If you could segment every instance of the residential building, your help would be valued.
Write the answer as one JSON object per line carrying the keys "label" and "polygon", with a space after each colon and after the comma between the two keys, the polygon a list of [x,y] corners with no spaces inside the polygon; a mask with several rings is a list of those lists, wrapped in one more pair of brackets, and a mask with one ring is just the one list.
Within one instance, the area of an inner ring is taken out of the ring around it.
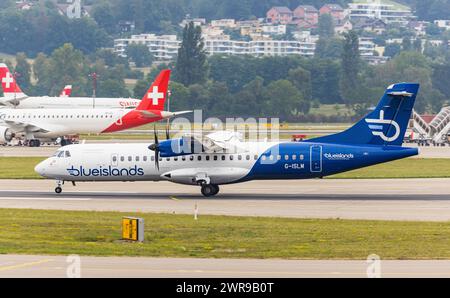
{"label": "residential building", "polygon": [[233,29],[231,28],[236,28],[236,21],[233,19],[221,19],[219,20],[212,20],[210,24],[212,27],[227,28]]}
{"label": "residential building", "polygon": [[177,40],[177,35],[166,35],[158,36],[154,34],[142,34],[140,35],[132,35],[131,38],[117,39],[114,42],[114,52],[118,55],[122,57],[127,57],[126,50],[129,44],[142,44],[147,46],[150,52],[154,55],[155,59],[161,61],[168,60],[172,60],[177,56],[178,52],[181,42]]}
{"label": "residential building", "polygon": [[427,26],[431,23],[424,21],[410,21],[408,25],[409,28],[414,31],[416,36],[424,36],[427,34],[426,31]]}
{"label": "residential building", "polygon": [[326,14],[330,14],[336,22],[340,22],[346,17],[344,9],[339,5],[337,4],[326,4],[319,10],[320,14],[321,15]]}
{"label": "residential building", "polygon": [[352,22],[347,18],[346,18],[343,20],[335,24],[335,33],[341,35],[350,31],[353,30],[354,27]]}
{"label": "residential building", "polygon": [[284,7],[278,6],[280,7],[273,7],[267,12],[266,19],[268,23],[277,24],[284,24],[286,25],[292,22],[293,18],[293,13],[288,7]]}
{"label": "residential building", "polygon": [[383,1],[366,0],[365,2],[362,1],[358,3],[349,3],[349,14],[350,20],[355,21],[363,19],[379,19],[383,21],[388,24],[393,23],[406,24],[414,18],[411,9],[408,7],[397,4],[396,5],[387,3],[383,3]]}
{"label": "residential building", "polygon": [[[262,37],[257,40],[247,41],[230,40],[229,35],[219,35],[215,36],[204,36],[205,49],[208,55],[220,54],[223,55],[250,55],[258,57],[263,56],[281,56],[296,55],[310,57],[314,55],[315,49],[315,42],[301,41],[294,40],[292,41],[280,41]],[[134,35],[130,38],[126,39],[116,39],[114,42],[114,52],[122,57],[126,57],[126,50],[129,44],[143,44],[148,46],[149,50],[158,61],[169,61],[175,59],[181,43],[175,35],[158,36],[154,34],[142,34],[140,35]]]}
{"label": "residential building", "polygon": [[447,30],[450,30],[450,20],[435,20],[434,23],[436,25],[440,28]]}
{"label": "residential building", "polygon": [[179,26],[184,28],[186,25],[192,22],[194,23],[194,26],[202,26],[207,24],[206,19],[202,18],[192,18],[188,17],[182,21],[179,25]]}
{"label": "residential building", "polygon": [[380,19],[361,19],[354,22],[355,23],[354,28],[357,29],[363,30],[367,32],[371,32],[380,35],[378,34],[382,34],[386,31],[387,27],[387,24],[383,21]]}
{"label": "residential building", "polygon": [[319,12],[314,6],[310,5],[299,5],[293,12],[294,22],[300,22],[305,25],[308,24],[311,26],[315,26],[318,24],[319,16]]}
{"label": "residential building", "polygon": [[287,29],[286,25],[281,25],[281,24],[279,25],[264,25],[261,27],[262,31],[263,34],[276,35],[285,35],[287,31]]}

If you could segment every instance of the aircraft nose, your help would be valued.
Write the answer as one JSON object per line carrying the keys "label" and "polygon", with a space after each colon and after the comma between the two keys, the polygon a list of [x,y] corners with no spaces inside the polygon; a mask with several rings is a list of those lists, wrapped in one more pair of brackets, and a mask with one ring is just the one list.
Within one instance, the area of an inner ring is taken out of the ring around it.
{"label": "aircraft nose", "polygon": [[45,160],[43,161],[37,165],[36,164],[35,171],[35,172],[42,176],[45,176],[45,173],[47,168],[47,164],[48,164],[47,160]]}

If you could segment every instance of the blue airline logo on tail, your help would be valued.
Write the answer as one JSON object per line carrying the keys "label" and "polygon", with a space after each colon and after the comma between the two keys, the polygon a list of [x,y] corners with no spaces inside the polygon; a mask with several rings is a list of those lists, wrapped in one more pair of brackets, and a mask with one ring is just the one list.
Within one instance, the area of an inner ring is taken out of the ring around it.
{"label": "blue airline logo on tail", "polygon": [[[397,140],[399,138],[401,129],[399,125],[396,121],[387,119],[384,118],[384,113],[386,113],[382,110],[381,109],[379,119],[365,119],[374,136],[378,136],[383,140],[387,142],[393,142]],[[395,129],[395,134],[391,137],[386,136],[384,132],[383,133],[384,126],[382,125],[392,125]]]}

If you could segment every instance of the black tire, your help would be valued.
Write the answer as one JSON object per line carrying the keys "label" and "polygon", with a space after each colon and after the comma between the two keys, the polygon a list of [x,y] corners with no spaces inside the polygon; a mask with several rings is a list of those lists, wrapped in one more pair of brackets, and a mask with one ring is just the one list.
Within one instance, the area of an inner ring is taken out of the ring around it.
{"label": "black tire", "polygon": [[62,193],[62,188],[58,186],[58,187],[55,188],[55,193],[59,194]]}
{"label": "black tire", "polygon": [[210,197],[214,196],[218,194],[220,189],[219,190],[219,186],[215,185],[207,184],[203,185],[202,184],[201,191],[202,195],[206,197]]}
{"label": "black tire", "polygon": [[215,196],[216,195],[219,193],[220,189],[218,185],[212,185],[214,189],[213,195]]}
{"label": "black tire", "polygon": [[201,190],[202,195],[206,197],[210,197],[214,195],[214,190],[215,190],[213,186],[208,184],[204,184],[206,185],[202,185]]}

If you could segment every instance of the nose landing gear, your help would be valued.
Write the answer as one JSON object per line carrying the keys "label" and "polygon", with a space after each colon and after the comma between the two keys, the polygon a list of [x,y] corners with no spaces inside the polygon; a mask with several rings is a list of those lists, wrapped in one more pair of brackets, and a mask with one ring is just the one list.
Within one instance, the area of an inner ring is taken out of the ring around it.
{"label": "nose landing gear", "polygon": [[64,181],[57,181],[57,187],[55,189],[55,193],[59,194],[62,193],[62,186],[64,183]]}

